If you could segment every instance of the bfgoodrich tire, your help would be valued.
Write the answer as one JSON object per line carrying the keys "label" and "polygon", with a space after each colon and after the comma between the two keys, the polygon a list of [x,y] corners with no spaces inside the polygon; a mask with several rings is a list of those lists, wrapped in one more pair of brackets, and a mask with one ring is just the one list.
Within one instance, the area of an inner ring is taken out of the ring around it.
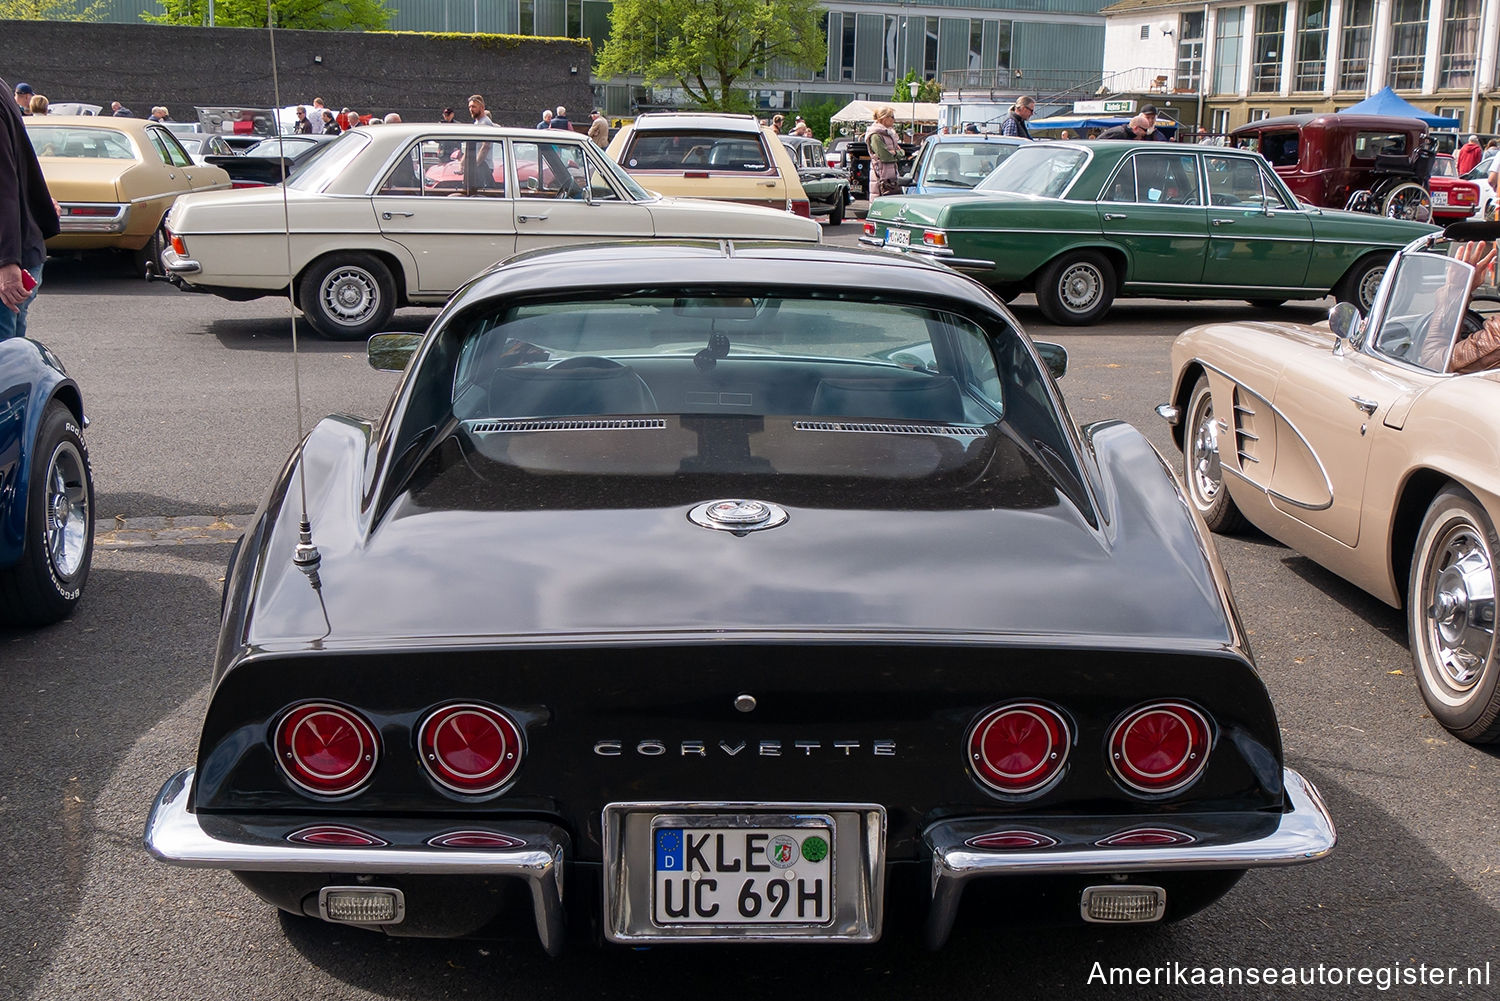
{"label": "bfgoodrich tire", "polygon": [[47,405],[40,425],[27,490],[27,516],[22,556],[17,564],[0,571],[0,623],[35,626],[56,622],[69,615],[81,597],[91,563],[94,522],[94,494],[87,449],[79,423],[64,405],[55,400]]}
{"label": "bfgoodrich tire", "polygon": [[1092,251],[1081,251],[1063,255],[1048,264],[1037,279],[1036,294],[1039,307],[1049,321],[1062,325],[1087,325],[1101,318],[1111,305],[1114,297],[1116,276],[1113,267],[1103,255]]}
{"label": "bfgoodrich tire", "polygon": [[299,305],[313,327],[331,340],[359,340],[367,338],[381,329],[394,313],[396,289],[390,270],[377,258],[367,253],[352,252],[331,255],[316,262],[305,272],[299,284]]}
{"label": "bfgoodrich tire", "polygon": [[1207,377],[1200,377],[1192,390],[1183,434],[1184,482],[1190,501],[1212,531],[1224,534],[1233,534],[1244,530],[1248,523],[1231,498],[1225,485],[1220,455],[1220,436],[1224,434],[1218,423]]}
{"label": "bfgoodrich tire", "polygon": [[1407,594],[1409,638],[1421,692],[1434,718],[1457,737],[1475,744],[1500,741],[1500,667],[1497,663],[1494,622],[1496,585],[1496,556],[1500,551],[1500,538],[1484,510],[1467,491],[1454,487],[1439,494],[1430,506],[1417,535]]}
{"label": "bfgoodrich tire", "polygon": [[1389,265],[1389,257],[1371,257],[1360,261],[1346,274],[1332,292],[1337,300],[1355,305],[1363,315],[1368,316],[1372,307],[1381,282]]}

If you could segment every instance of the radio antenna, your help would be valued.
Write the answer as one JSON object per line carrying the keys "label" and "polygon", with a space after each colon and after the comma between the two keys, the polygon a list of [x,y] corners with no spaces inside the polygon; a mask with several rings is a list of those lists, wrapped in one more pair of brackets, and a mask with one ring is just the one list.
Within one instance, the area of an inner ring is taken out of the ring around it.
{"label": "radio antenna", "polygon": [[[272,127],[278,143],[281,180],[281,197],[286,258],[287,290],[292,347],[294,393],[298,443],[304,443],[303,407],[300,380],[300,358],[294,294],[291,271],[290,222],[286,181],[287,175],[286,146],[281,138],[279,76],[275,49],[273,0],[267,0],[267,22],[273,89]],[[305,471],[305,450],[297,474],[301,508],[300,512],[299,540],[293,555],[293,563],[314,578],[321,556],[313,541],[308,510]]]}

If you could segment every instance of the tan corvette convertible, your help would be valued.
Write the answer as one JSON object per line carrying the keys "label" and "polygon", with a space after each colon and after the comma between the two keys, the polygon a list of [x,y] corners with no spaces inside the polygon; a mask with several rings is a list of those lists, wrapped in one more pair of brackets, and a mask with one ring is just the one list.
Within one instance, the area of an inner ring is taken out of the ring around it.
{"label": "tan corvette convertible", "polygon": [[1250,523],[1389,604],[1407,610],[1410,644],[1422,693],[1435,718],[1455,735],[1474,743],[1500,742],[1500,698],[1494,624],[1500,502],[1500,370],[1453,372],[1467,345],[1459,346],[1500,304],[1482,288],[1468,301],[1472,267],[1450,255],[1462,241],[1500,238],[1500,223],[1459,223],[1408,245],[1394,260],[1367,318],[1345,303],[1335,307],[1327,324],[1243,323],[1205,325],[1184,332],[1173,345],[1171,401],[1159,408],[1183,450],[1187,493],[1211,529],[1226,533]]}

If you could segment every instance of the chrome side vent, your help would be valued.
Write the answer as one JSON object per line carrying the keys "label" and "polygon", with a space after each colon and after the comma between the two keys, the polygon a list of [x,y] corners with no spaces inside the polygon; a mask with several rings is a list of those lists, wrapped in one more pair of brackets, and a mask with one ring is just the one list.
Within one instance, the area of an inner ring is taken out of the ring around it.
{"label": "chrome side vent", "polygon": [[795,421],[794,430],[809,431],[929,435],[956,437],[982,437],[987,433],[983,427],[954,425],[899,424],[891,423],[830,421]]}
{"label": "chrome side vent", "polygon": [[463,423],[471,434],[514,433],[546,431],[646,430],[666,429],[666,420],[658,418],[632,418],[598,419],[587,418],[581,419],[480,420],[470,420]]}
{"label": "chrome side vent", "polygon": [[1235,448],[1241,469],[1248,463],[1259,463],[1259,435],[1255,433],[1257,429],[1257,412],[1254,406],[1255,397],[1236,386],[1234,394],[1233,416],[1234,422]]}

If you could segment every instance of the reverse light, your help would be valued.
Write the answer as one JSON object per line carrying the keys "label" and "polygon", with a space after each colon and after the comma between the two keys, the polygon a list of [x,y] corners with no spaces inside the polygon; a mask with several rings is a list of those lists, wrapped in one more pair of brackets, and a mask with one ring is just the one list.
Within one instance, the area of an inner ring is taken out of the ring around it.
{"label": "reverse light", "polygon": [[1028,793],[1044,787],[1060,775],[1072,741],[1068,723],[1057,710],[1039,703],[1014,703],[989,711],[972,726],[966,743],[970,763],[980,781],[995,791],[1010,794]]}
{"label": "reverse light", "polygon": [[1120,885],[1116,886],[1096,886],[1085,888],[1081,894],[1080,909],[1083,920],[1093,923],[1148,923],[1161,920],[1165,913],[1166,893],[1162,887]]}
{"label": "reverse light", "polygon": [[1212,738],[1211,729],[1207,719],[1199,710],[1182,703],[1165,702],[1146,706],[1131,711],[1112,730],[1109,743],[1110,762],[1121,781],[1132,789],[1145,793],[1163,793],[1181,789],[1198,777],[1206,764]]}
{"label": "reverse light", "polygon": [[360,925],[379,925],[400,923],[405,917],[404,892],[392,887],[328,886],[320,889],[318,899],[319,916],[329,922]]}
{"label": "reverse light", "polygon": [[499,789],[513,777],[520,765],[523,753],[520,729],[506,714],[486,706],[474,704],[453,704],[438,709],[425,719],[418,730],[418,752],[423,766],[438,783],[454,791],[467,794],[483,794]]}
{"label": "reverse light", "polygon": [[379,757],[379,742],[373,727],[357,713],[344,707],[328,703],[309,702],[298,705],[284,715],[276,728],[273,741],[279,766],[291,781],[305,790],[320,795],[342,795],[359,789],[372,775]]}
{"label": "reverse light", "polygon": [[866,220],[863,224],[862,231],[864,236],[874,236],[876,232],[876,224],[872,221]]}

